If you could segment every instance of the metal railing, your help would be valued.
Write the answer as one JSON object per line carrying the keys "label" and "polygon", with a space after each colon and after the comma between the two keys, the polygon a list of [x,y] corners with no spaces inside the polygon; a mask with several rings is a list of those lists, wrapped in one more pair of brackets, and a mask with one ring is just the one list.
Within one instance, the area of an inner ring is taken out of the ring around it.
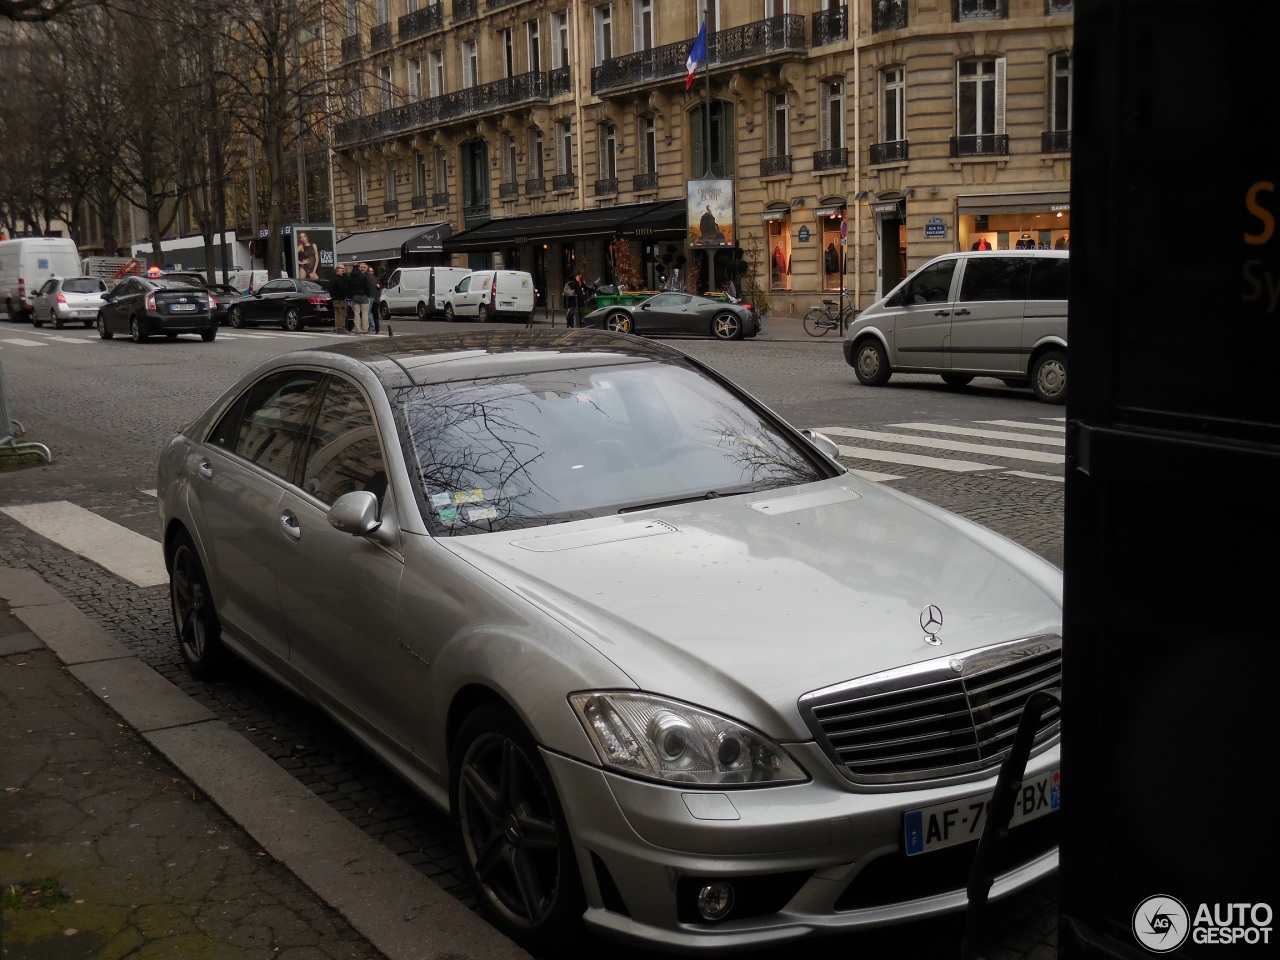
{"label": "metal railing", "polygon": [[908,5],[907,0],[873,0],[872,11],[872,33],[905,28],[908,24]]}
{"label": "metal railing", "polygon": [[1074,13],[1074,0],[1045,0],[1045,16],[1057,14]]}
{"label": "metal railing", "polygon": [[760,176],[773,176],[789,174],[792,170],[792,159],[790,154],[762,158],[760,162]]}
{"label": "metal railing", "polygon": [[449,196],[447,192],[436,192],[431,195],[431,203],[434,208],[443,208],[448,206],[449,202]]}
{"label": "metal railing", "polygon": [[594,188],[594,195],[599,196],[608,196],[617,195],[618,191],[618,182],[617,178],[603,178],[595,181]]}
{"label": "metal railing", "polygon": [[956,136],[950,138],[950,156],[953,158],[975,156],[993,156],[1008,155],[1009,149],[1009,138],[1007,134],[989,134],[985,135],[974,135]]}
{"label": "metal railing", "polygon": [[550,96],[557,96],[569,93],[571,92],[571,82],[570,67],[567,65],[550,71],[549,80]]}
{"label": "metal railing", "polygon": [[429,197],[424,194],[420,195],[416,195],[411,198],[410,204],[411,210],[416,211],[426,210],[429,205]]}
{"label": "metal railing", "polygon": [[356,219],[367,219],[369,214],[369,208],[367,204],[359,204],[354,207],[354,212],[353,214]]}
{"label": "metal railing", "polygon": [[1071,130],[1046,131],[1042,133],[1042,140],[1041,149],[1043,153],[1066,153],[1071,151]]}
{"label": "metal railing", "polygon": [[812,16],[812,42],[814,47],[848,39],[848,9],[846,5],[833,9],[826,9],[815,12]]}
{"label": "metal railing", "polygon": [[655,171],[647,173],[637,174],[633,176],[632,187],[633,191],[638,192],[657,191],[659,184],[658,175]]}
{"label": "metal railing", "polygon": [[817,171],[829,169],[835,169],[848,166],[848,147],[818,151],[813,154],[813,169]]}
{"label": "metal railing", "polygon": [[[707,36],[707,63],[712,67],[782,53],[801,53],[807,50],[804,16],[796,14],[787,14],[716,32]],[[609,59],[591,71],[591,88],[594,93],[655,81],[686,77],[687,61],[691,39]]]}
{"label": "metal railing", "polygon": [[900,162],[908,161],[908,141],[904,139],[870,144],[869,161],[871,165]]}
{"label": "metal railing", "polygon": [[477,16],[477,0],[453,0],[452,8],[454,22],[471,18]]}
{"label": "metal railing", "polygon": [[465,117],[500,112],[514,105],[546,101],[548,85],[546,72],[530,72],[403,105],[337,124],[335,128],[335,140],[341,144],[409,131]]}
{"label": "metal railing", "polygon": [[518,197],[519,193],[519,186],[518,182],[512,181],[499,184],[499,197],[503,199],[508,199]]}
{"label": "metal railing", "polygon": [[342,39],[341,48],[341,57],[343,61],[349,61],[360,57],[362,53],[361,34],[352,34]]}
{"label": "metal railing", "polygon": [[398,35],[400,40],[405,41],[443,27],[443,4],[442,0],[399,17],[398,22]]}
{"label": "metal railing", "polygon": [[398,212],[398,207],[399,205],[397,200],[386,200],[383,204],[383,214],[394,214]]}
{"label": "metal railing", "polygon": [[370,47],[371,51],[376,51],[388,48],[391,43],[391,25],[389,22],[375,25],[370,30]]}
{"label": "metal railing", "polygon": [[575,182],[574,173],[557,174],[552,181],[552,189],[557,191],[573,189]]}
{"label": "metal railing", "polygon": [[526,196],[532,196],[543,195],[545,192],[545,178],[541,177],[526,179],[525,186],[525,192]]}

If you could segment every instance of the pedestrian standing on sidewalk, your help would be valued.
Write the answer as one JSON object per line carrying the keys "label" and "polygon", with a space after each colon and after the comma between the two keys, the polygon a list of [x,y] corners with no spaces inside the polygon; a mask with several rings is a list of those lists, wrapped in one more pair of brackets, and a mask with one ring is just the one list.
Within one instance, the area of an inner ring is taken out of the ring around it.
{"label": "pedestrian standing on sidewalk", "polygon": [[334,332],[346,334],[347,330],[347,300],[349,293],[349,279],[346,274],[345,264],[338,264],[335,269],[335,274],[330,282],[329,289],[334,312]]}
{"label": "pedestrian standing on sidewalk", "polygon": [[356,268],[350,280],[351,286],[350,292],[355,324],[354,335],[369,334],[370,293],[369,286],[373,285],[376,289],[376,283],[370,284],[370,276],[367,264],[361,263]]}
{"label": "pedestrian standing on sidewalk", "polygon": [[362,282],[364,292],[368,299],[367,320],[367,332],[375,334],[379,332],[379,322],[378,317],[380,306],[379,302],[381,286],[374,271],[364,262],[361,266],[361,275],[357,280],[357,286]]}

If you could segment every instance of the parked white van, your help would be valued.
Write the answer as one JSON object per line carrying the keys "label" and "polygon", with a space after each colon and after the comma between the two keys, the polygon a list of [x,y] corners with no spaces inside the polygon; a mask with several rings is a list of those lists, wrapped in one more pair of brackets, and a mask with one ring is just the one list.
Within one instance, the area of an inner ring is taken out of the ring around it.
{"label": "parked white van", "polygon": [[384,322],[394,314],[416,314],[418,319],[425,320],[442,315],[443,311],[437,304],[437,296],[450,290],[472,272],[468,269],[448,266],[399,267],[389,275],[382,289],[378,306],[380,319]]}
{"label": "parked white van", "polygon": [[950,253],[928,261],[880,300],[861,311],[847,327],[843,346],[845,358],[863,385],[882,386],[894,372],[939,374],[947,385],[960,388],[978,376],[998,378],[1011,386],[1030,386],[1039,401],[1064,404],[1067,393],[1067,308],[1070,258],[1067,251],[1013,250]]}
{"label": "parked white van", "polygon": [[267,269],[247,270],[232,270],[228,275],[228,283],[243,294],[248,295],[251,290],[258,290],[270,279]]}
{"label": "parked white van", "polygon": [[535,303],[535,291],[532,276],[528,272],[507,270],[480,270],[471,273],[442,295],[437,294],[437,305],[443,309],[446,319],[474,319],[482,321],[502,320],[514,320],[527,323],[531,321]]}
{"label": "parked white van", "polygon": [[0,304],[10,321],[19,320],[30,323],[33,315],[32,299],[51,277],[75,277],[80,275],[80,255],[75,242],[69,238],[47,237],[23,237],[0,242]]}

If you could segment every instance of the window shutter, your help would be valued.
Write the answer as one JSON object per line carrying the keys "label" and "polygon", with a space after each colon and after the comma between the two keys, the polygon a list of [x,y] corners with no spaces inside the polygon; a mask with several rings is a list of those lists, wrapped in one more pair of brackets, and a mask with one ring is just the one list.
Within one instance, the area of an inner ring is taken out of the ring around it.
{"label": "window shutter", "polygon": [[766,119],[766,155],[771,157],[779,155],[777,148],[777,116],[778,105],[777,94],[769,94]]}
{"label": "window shutter", "polygon": [[641,5],[637,0],[633,0],[632,6],[633,18],[633,52],[641,52],[644,48],[644,42]]}
{"label": "window shutter", "polygon": [[603,62],[604,40],[604,22],[601,8],[596,8],[594,12],[594,66],[601,66]]}
{"label": "window shutter", "polygon": [[1007,62],[1005,57],[998,57],[995,62],[995,127],[994,132],[997,136],[1005,133],[1006,103],[1006,70]]}
{"label": "window shutter", "polygon": [[824,81],[820,81],[819,138],[819,145],[822,150],[831,149],[830,106],[830,85]]}

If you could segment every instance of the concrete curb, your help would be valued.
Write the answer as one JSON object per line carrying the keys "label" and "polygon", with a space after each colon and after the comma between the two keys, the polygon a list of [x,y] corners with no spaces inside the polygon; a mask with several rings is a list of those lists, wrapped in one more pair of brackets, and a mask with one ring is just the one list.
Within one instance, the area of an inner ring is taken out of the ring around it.
{"label": "concrete curb", "polygon": [[389,960],[426,960],[448,956],[452,960],[529,960],[529,955],[428,879],[353,825],[205,708],[133,656],[32,571],[0,567],[0,595],[31,632],[8,638],[8,645],[17,650],[34,649],[38,641],[49,647],[79,681],[133,728],[266,851],[337,912]]}

